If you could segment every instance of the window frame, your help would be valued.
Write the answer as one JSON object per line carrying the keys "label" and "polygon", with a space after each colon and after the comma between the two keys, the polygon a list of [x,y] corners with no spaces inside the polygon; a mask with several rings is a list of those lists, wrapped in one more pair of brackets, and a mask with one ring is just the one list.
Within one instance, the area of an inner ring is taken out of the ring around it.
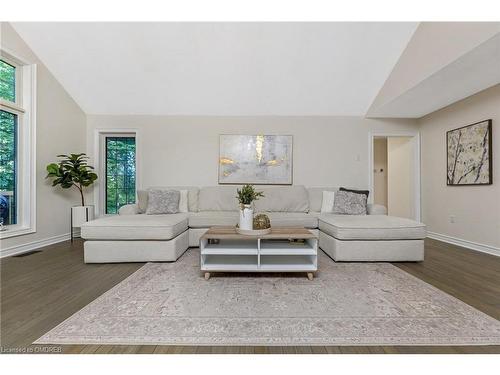
{"label": "window frame", "polygon": [[0,109],[17,116],[16,195],[17,223],[6,226],[7,230],[0,233],[0,239],[24,235],[36,232],[36,115],[36,80],[37,66],[18,56],[12,52],[2,47],[0,51],[0,58],[16,68],[15,103],[0,99]]}
{"label": "window frame", "polygon": [[[109,193],[107,184],[109,175],[108,170],[108,152],[109,148],[108,139],[117,139],[121,138],[134,139],[134,154],[135,152],[134,160],[134,164],[136,164],[135,158],[137,153],[136,152],[136,139],[135,135],[115,135],[117,134],[110,135],[108,134],[103,136],[104,148],[104,154],[103,152],[104,160],[104,177],[105,181],[104,188],[104,205],[103,210],[106,215],[114,215],[114,213],[108,213],[108,193]],[[137,190],[135,181],[136,177],[134,174],[134,188],[135,192],[134,197],[137,202],[137,194],[136,192]],[[128,193],[126,193],[126,194],[128,198]],[[125,204],[131,204],[130,202]],[[116,213],[118,213],[119,207]]]}
{"label": "window frame", "polygon": [[14,88],[14,94],[15,100],[14,102],[10,101],[3,100],[4,102],[13,103],[22,108],[22,95],[18,95],[22,90],[22,72],[21,72],[23,64],[18,64],[11,58],[2,50],[0,54],[0,60],[2,60],[9,65],[15,68],[15,73],[14,77],[15,81]]}
{"label": "window frame", "polygon": [[7,110],[0,106],[0,111],[4,112],[14,117],[14,168],[15,173],[14,180],[15,188],[14,188],[15,214],[15,218],[16,224],[10,224],[8,225],[4,223],[4,226],[8,227],[9,229],[14,227],[18,223],[19,215],[18,188],[19,190],[18,181],[18,175],[19,165],[18,167],[19,161],[18,149],[19,135],[18,137],[19,129],[19,123],[22,118],[20,114],[13,110]]}
{"label": "window frame", "polygon": [[138,129],[131,128],[129,129],[95,129],[94,134],[94,162],[98,171],[99,178],[96,182],[96,187],[94,190],[94,197],[95,211],[98,216],[112,216],[116,214],[106,214],[106,137],[135,137],[135,154],[136,174],[135,179],[136,201],[137,203],[137,191],[140,190],[141,184],[140,152],[139,133]]}

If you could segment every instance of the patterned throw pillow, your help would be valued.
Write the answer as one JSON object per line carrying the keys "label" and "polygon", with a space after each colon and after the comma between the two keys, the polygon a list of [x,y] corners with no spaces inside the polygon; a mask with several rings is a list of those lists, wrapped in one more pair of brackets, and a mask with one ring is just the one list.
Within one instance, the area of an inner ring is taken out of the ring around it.
{"label": "patterned throw pillow", "polygon": [[171,214],[178,213],[179,211],[180,192],[177,190],[148,190],[148,204],[146,212],[147,215],[164,214]]}
{"label": "patterned throw pillow", "polygon": [[364,194],[360,194],[344,191],[338,191],[335,195],[333,211],[334,214],[357,215],[365,215],[367,212],[367,196]]}
{"label": "patterned throw pillow", "polygon": [[368,199],[369,194],[369,190],[358,190],[350,189],[342,187],[339,188],[340,191],[345,191],[360,194],[365,194]]}

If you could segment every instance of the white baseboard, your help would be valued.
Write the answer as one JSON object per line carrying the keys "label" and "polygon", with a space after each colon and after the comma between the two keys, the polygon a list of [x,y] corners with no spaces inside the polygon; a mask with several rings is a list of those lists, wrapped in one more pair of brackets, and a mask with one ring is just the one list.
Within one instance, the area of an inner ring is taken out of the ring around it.
{"label": "white baseboard", "polygon": [[24,244],[12,246],[7,248],[2,248],[0,252],[0,258],[2,258],[27,252],[46,246],[68,240],[70,240],[70,233],[64,234],[44,239],[38,240]]}
{"label": "white baseboard", "polygon": [[448,243],[467,248],[473,250],[490,254],[491,255],[500,256],[500,248],[488,245],[478,243],[458,238],[450,236],[432,232],[427,232],[427,237],[433,239]]}
{"label": "white baseboard", "polygon": [[[433,232],[427,232],[427,237],[433,239],[452,244],[473,250],[486,253],[497,256],[500,256],[500,248],[488,245],[478,243],[454,237]],[[0,258],[11,256],[34,250],[42,247],[68,240],[70,240],[70,233],[69,233],[31,242],[26,244],[12,246],[7,248],[1,249],[0,254]]]}

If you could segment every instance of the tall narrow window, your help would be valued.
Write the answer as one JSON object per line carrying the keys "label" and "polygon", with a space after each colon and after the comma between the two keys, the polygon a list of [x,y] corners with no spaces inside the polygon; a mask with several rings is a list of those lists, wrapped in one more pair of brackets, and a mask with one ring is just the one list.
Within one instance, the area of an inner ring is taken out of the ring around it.
{"label": "tall narrow window", "polygon": [[0,49],[0,221],[4,223],[0,235],[0,239],[36,232],[36,183],[35,146],[36,124],[36,65],[19,58],[10,53]]}
{"label": "tall narrow window", "polygon": [[17,211],[16,207],[17,189],[17,170],[16,166],[17,152],[17,115],[0,109],[0,219],[4,225],[11,225],[17,223]]}
{"label": "tall narrow window", "polygon": [[136,189],[136,146],[135,137],[129,136],[105,136],[105,145],[106,163],[105,167],[106,173],[105,210],[105,214],[116,214],[121,206],[126,204],[135,203]]}
{"label": "tall narrow window", "polygon": [[[0,220],[5,225],[17,224],[17,210],[16,206],[17,176],[16,164],[17,156],[17,131],[18,115],[10,111],[1,109],[0,112]],[[0,59],[0,98],[6,102],[16,103],[16,67]]]}
{"label": "tall narrow window", "polygon": [[16,73],[16,68],[12,65],[8,63],[3,60],[0,60],[0,98],[9,102],[16,103],[16,79],[15,81]]}

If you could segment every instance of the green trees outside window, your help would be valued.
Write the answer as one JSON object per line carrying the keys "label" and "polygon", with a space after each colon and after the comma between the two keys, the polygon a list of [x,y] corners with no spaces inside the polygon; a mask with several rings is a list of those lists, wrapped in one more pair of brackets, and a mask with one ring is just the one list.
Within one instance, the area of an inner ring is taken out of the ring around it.
{"label": "green trees outside window", "polygon": [[15,102],[15,70],[16,68],[2,60],[0,60],[0,98],[7,101]]}
{"label": "green trees outside window", "polygon": [[3,219],[4,225],[16,224],[17,220],[16,200],[17,196],[16,191],[16,166],[17,120],[17,115],[1,110],[0,111],[0,219]]}
{"label": "green trees outside window", "polygon": [[125,204],[135,203],[136,189],[136,148],[135,137],[106,137],[105,143],[106,149],[106,214],[114,214],[118,213],[118,209]]}
{"label": "green trees outside window", "polygon": [[[4,225],[17,224],[17,192],[17,180],[16,182],[17,170],[16,160],[17,158],[17,128],[18,118],[16,114],[2,110],[0,110],[0,220],[2,220]],[[10,102],[15,103],[16,99],[15,87],[16,87],[15,67],[0,59],[0,99]]]}

